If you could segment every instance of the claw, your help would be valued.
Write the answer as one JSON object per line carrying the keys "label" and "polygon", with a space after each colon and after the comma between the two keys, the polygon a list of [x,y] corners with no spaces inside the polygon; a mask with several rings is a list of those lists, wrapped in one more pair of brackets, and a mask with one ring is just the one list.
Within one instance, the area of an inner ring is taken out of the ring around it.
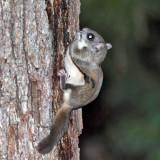
{"label": "claw", "polygon": [[61,69],[60,71],[59,69],[58,76],[63,77],[61,76],[66,76],[66,73],[64,69]]}
{"label": "claw", "polygon": [[60,69],[62,70],[59,70],[58,75],[60,78],[60,88],[63,90],[65,87],[65,82],[67,78],[67,74],[65,70],[64,69]]}

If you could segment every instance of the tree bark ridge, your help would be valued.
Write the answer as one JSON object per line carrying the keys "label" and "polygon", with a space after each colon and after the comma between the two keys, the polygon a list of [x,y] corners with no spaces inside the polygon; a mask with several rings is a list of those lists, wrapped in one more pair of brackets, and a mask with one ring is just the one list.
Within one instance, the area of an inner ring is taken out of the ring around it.
{"label": "tree bark ridge", "polygon": [[70,159],[79,160],[78,138],[82,128],[82,123],[81,110],[74,111],[71,115],[69,127],[68,131],[51,153],[43,156],[36,151],[35,147],[37,142],[47,135],[50,132],[48,128],[60,106],[62,99],[62,92],[59,88],[59,77],[56,75],[58,70],[63,67],[63,58],[67,47],[71,41],[74,35],[79,28],[79,15],[80,7],[79,0],[48,0],[44,1],[40,0],[33,1],[29,0],[0,0],[0,155],[1,159],[22,159],[35,160],[48,159],[53,160],[57,159],[66,160]]}

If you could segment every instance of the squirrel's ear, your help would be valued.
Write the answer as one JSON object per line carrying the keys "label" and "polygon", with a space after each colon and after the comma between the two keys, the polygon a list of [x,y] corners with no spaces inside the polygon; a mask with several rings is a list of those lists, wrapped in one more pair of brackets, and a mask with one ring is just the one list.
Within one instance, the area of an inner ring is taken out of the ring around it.
{"label": "squirrel's ear", "polygon": [[107,49],[108,50],[112,48],[112,45],[110,43],[106,43]]}

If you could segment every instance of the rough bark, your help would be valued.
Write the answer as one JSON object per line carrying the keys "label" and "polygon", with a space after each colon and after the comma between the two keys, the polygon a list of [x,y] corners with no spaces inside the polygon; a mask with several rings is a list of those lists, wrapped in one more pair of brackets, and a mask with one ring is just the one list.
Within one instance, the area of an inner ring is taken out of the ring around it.
{"label": "rough bark", "polygon": [[49,126],[53,119],[55,114],[60,106],[62,99],[62,92],[59,87],[59,77],[56,75],[59,69],[63,68],[63,58],[67,47],[76,32],[79,28],[79,10],[80,4],[79,0],[0,0],[0,159],[10,159],[9,160],[13,159],[17,160],[22,159],[32,160],[36,159],[57,160],[57,159],[64,160],[78,160],[79,158],[78,137],[82,129],[82,125],[81,110],[74,111],[71,115],[69,127],[68,131],[51,153],[44,155],[39,154],[35,148],[36,144],[49,133]]}

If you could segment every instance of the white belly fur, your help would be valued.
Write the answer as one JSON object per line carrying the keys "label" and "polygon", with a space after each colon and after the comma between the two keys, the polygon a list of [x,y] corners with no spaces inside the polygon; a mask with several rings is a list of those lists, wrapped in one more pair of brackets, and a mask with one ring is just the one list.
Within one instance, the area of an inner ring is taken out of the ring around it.
{"label": "white belly fur", "polygon": [[73,62],[69,54],[69,50],[68,48],[65,58],[65,69],[67,73],[68,76],[66,82],[67,84],[71,84],[76,86],[80,86],[85,84],[84,76],[76,66]]}

